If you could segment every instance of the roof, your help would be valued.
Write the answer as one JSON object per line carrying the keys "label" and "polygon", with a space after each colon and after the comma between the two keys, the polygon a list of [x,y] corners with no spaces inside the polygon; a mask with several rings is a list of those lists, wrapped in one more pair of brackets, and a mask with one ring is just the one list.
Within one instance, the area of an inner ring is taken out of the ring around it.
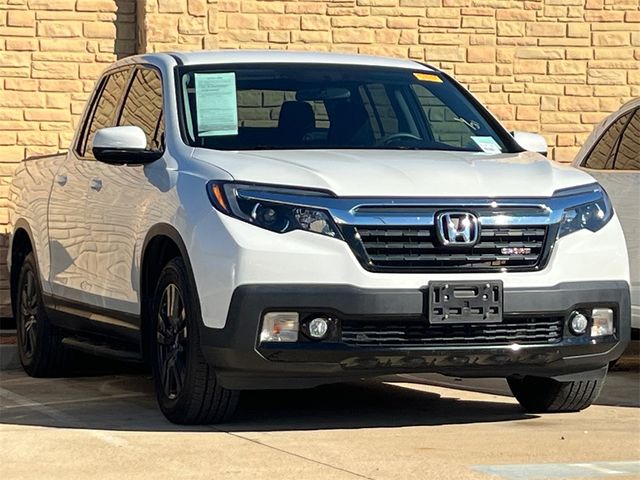
{"label": "roof", "polygon": [[627,102],[622,106],[621,107],[618,112],[628,111],[640,106],[640,97],[631,100]]}
{"label": "roof", "polygon": [[433,71],[433,69],[415,61],[410,60],[376,56],[320,52],[312,52],[273,50],[221,50],[217,51],[170,52],[171,57],[178,58],[184,65],[217,64],[266,63],[337,64],[388,67],[427,71]]}

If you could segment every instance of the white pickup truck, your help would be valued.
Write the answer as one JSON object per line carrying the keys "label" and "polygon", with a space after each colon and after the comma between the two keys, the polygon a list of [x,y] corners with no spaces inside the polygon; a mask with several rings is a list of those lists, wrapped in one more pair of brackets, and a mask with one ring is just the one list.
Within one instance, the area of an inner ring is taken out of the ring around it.
{"label": "white pickup truck", "polygon": [[621,355],[630,337],[629,267],[622,230],[605,191],[586,172],[545,159],[546,142],[535,134],[508,133],[475,98],[445,73],[418,62],[377,57],[281,52],[228,51],[140,55],[114,63],[99,79],[67,154],[26,160],[20,166],[11,187],[10,277],[20,359],[32,376],[62,375],[74,349],[148,362],[153,370],[159,407],[169,420],[183,424],[222,422],[232,416],[240,390],[309,387],[331,382],[405,372],[432,372],[465,377],[504,377],[526,411],[579,411],[594,402],[605,378],[607,364]]}

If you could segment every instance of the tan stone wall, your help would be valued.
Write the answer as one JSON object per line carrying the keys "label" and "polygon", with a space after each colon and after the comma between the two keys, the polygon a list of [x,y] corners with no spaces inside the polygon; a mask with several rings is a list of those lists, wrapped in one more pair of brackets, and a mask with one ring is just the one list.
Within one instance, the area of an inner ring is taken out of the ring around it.
{"label": "tan stone wall", "polygon": [[[542,132],[551,146],[551,158],[569,162],[595,124],[630,98],[640,96],[640,0],[356,0],[314,1],[246,0],[0,0],[0,235],[6,230],[8,188],[14,167],[24,156],[65,150],[85,100],[102,68],[116,59],[138,51],[182,50],[222,48],[266,48],[353,52],[388,55],[425,61],[445,69],[466,85],[511,129]],[[0,236],[0,315],[7,314],[4,270],[3,240]]]}
{"label": "tan stone wall", "polygon": [[67,149],[77,120],[92,89],[95,80],[103,68],[119,58],[135,53],[135,0],[0,0],[0,317],[9,315],[5,257],[6,253],[7,197],[12,174],[17,163],[26,156],[49,153]]}
{"label": "tan stone wall", "polygon": [[352,0],[325,2],[314,1],[190,0],[150,0],[146,2],[145,48],[150,51],[214,48],[268,48],[352,52],[387,55],[424,61],[445,69],[466,85],[510,128],[543,133],[551,147],[550,157],[560,161],[570,161],[597,122],[631,98],[640,96],[640,0]]}

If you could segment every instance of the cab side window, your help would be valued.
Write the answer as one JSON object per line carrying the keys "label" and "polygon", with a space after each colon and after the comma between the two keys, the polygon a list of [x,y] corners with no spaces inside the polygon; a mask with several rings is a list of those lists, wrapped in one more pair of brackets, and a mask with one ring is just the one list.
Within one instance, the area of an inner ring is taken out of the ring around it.
{"label": "cab side window", "polygon": [[622,136],[615,159],[614,170],[640,170],[640,109],[637,109],[629,122]]}
{"label": "cab side window", "polygon": [[129,70],[122,70],[109,75],[105,80],[104,86],[97,101],[89,124],[84,131],[84,139],[79,143],[78,155],[93,159],[92,146],[94,137],[97,130],[108,127],[113,126],[118,106],[129,76]]}
{"label": "cab side window", "polygon": [[140,127],[144,132],[147,139],[146,150],[164,151],[164,129],[162,103],[162,82],[158,73],[154,70],[146,68],[141,68],[136,71],[123,106],[118,125],[128,125]]}
{"label": "cab side window", "polygon": [[620,136],[632,113],[627,113],[614,122],[605,132],[598,141],[592,150],[583,166],[594,169],[612,169],[613,163],[617,148]]}

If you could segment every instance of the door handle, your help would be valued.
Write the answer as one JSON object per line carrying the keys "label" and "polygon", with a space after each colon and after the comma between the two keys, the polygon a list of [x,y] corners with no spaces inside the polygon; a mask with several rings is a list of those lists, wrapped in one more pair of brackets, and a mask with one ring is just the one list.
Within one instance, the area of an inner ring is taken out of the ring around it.
{"label": "door handle", "polygon": [[57,183],[61,186],[65,186],[68,180],[68,178],[66,174],[56,175],[56,183]]}
{"label": "door handle", "polygon": [[90,185],[91,189],[96,190],[94,191],[99,191],[101,190],[103,185],[101,180],[99,179],[92,179]]}

